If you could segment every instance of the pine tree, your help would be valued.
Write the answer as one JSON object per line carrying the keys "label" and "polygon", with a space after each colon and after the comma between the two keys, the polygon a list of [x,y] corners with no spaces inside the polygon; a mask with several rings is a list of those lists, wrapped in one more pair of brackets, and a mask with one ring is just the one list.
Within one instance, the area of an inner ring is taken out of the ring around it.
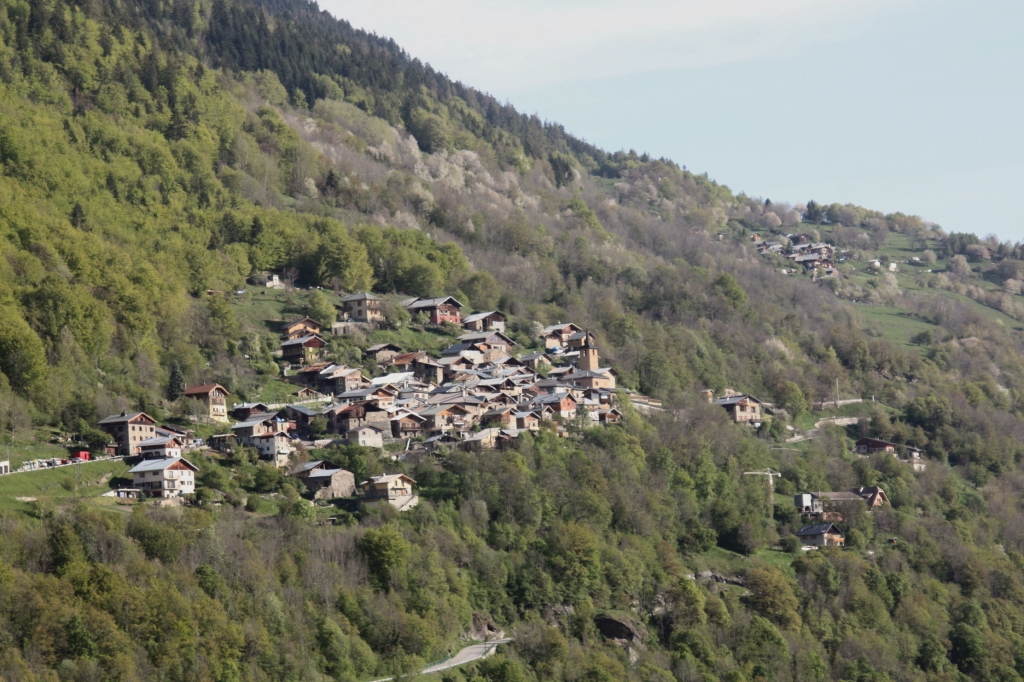
{"label": "pine tree", "polygon": [[167,391],[168,400],[175,401],[183,396],[186,388],[183,374],[178,362],[174,362],[172,366]]}
{"label": "pine tree", "polygon": [[80,203],[76,202],[69,217],[71,224],[78,229],[84,229],[86,226],[86,219],[84,209]]}

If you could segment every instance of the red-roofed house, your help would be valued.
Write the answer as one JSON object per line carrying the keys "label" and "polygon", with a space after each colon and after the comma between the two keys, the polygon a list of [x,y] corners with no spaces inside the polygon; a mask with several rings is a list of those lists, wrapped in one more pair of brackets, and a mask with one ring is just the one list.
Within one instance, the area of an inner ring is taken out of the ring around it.
{"label": "red-roofed house", "polygon": [[211,421],[220,422],[228,422],[229,418],[226,403],[226,397],[230,394],[223,386],[215,383],[189,387],[185,389],[185,396],[202,402],[205,408],[205,417]]}

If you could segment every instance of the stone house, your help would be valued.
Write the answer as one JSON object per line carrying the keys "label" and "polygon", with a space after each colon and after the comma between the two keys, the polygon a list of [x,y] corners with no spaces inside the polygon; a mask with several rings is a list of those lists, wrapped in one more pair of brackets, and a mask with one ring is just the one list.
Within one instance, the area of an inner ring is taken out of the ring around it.
{"label": "stone house", "polygon": [[379,448],[383,447],[383,433],[382,429],[376,426],[368,424],[364,424],[348,431],[345,435],[346,440],[350,443],[368,447]]}
{"label": "stone house", "polygon": [[416,437],[422,434],[426,423],[426,418],[414,412],[408,412],[391,419],[392,436],[395,438],[407,438]]}
{"label": "stone house", "polygon": [[382,322],[384,318],[381,301],[378,297],[367,293],[359,293],[346,296],[341,299],[341,311],[349,320],[368,323]]}
{"label": "stone house", "polygon": [[123,457],[130,457],[138,454],[138,446],[142,441],[156,437],[156,421],[148,415],[142,412],[132,413],[123,412],[119,415],[109,416],[98,422],[99,428],[112,436],[118,445],[118,454]]}
{"label": "stone house", "polygon": [[468,316],[463,319],[463,326],[467,331],[476,332],[482,332],[490,330],[504,332],[506,328],[506,318],[501,312],[494,311],[476,313]]}
{"label": "stone house", "polygon": [[402,353],[401,347],[391,343],[382,343],[367,347],[363,353],[364,357],[371,358],[379,365],[385,365],[397,355]]}
{"label": "stone house", "polygon": [[302,480],[308,491],[312,494],[314,499],[331,499],[352,497],[355,493],[356,489],[354,474],[346,470],[338,468],[314,468]]}

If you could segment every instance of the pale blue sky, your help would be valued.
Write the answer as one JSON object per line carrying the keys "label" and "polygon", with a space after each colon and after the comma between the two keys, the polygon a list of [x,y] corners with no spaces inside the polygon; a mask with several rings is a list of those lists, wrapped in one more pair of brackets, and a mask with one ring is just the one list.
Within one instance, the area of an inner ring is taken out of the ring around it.
{"label": "pale blue sky", "polygon": [[458,80],[513,103],[518,109],[563,124],[568,131],[609,150],[632,148],[668,158],[750,195],[781,201],[851,202],[884,211],[915,213],[950,230],[997,234],[1003,239],[1024,240],[1024,226],[1015,209],[1024,192],[1024,7],[1022,0],[926,0],[671,0],[520,0],[375,0],[321,0],[323,8],[369,31],[392,37],[412,54]]}

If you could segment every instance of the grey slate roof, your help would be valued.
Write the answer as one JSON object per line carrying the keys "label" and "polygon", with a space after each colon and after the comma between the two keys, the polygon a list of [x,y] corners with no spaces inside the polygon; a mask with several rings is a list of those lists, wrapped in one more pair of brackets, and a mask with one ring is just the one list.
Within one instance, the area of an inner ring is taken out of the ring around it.
{"label": "grey slate roof", "polygon": [[298,465],[293,468],[291,472],[292,475],[315,469],[324,463],[322,460],[312,460]]}
{"label": "grey slate roof", "polygon": [[760,404],[761,401],[749,395],[744,394],[742,395],[732,396],[715,400],[715,404],[724,406],[737,404],[743,400],[748,399]]}
{"label": "grey slate roof", "polygon": [[481,312],[473,314],[463,318],[463,324],[473,322],[484,319],[488,317],[497,313],[497,311],[488,311],[486,312]]}
{"label": "grey slate roof", "polygon": [[841,535],[842,533],[834,523],[824,523],[820,524],[805,525],[795,534],[798,536],[804,536],[817,535],[834,532]]}
{"label": "grey slate roof", "polygon": [[314,339],[322,341],[324,340],[317,335],[313,334],[286,341],[281,343],[281,347],[283,348],[287,346],[300,345],[304,345],[308,342]]}
{"label": "grey slate roof", "polygon": [[402,306],[412,310],[427,308],[434,308],[445,303],[449,302],[459,308],[463,307],[462,303],[453,297],[448,296],[429,299],[423,299],[415,298],[403,300],[401,303]]}
{"label": "grey slate roof", "polygon": [[198,467],[181,457],[174,457],[172,458],[146,460],[138,464],[128,471],[128,473],[139,473],[164,470],[180,461],[185,464],[194,471],[198,471]]}
{"label": "grey slate roof", "polygon": [[122,414],[109,416],[99,421],[98,424],[111,424],[127,422],[141,415],[149,417],[142,412],[126,413],[123,412]]}

